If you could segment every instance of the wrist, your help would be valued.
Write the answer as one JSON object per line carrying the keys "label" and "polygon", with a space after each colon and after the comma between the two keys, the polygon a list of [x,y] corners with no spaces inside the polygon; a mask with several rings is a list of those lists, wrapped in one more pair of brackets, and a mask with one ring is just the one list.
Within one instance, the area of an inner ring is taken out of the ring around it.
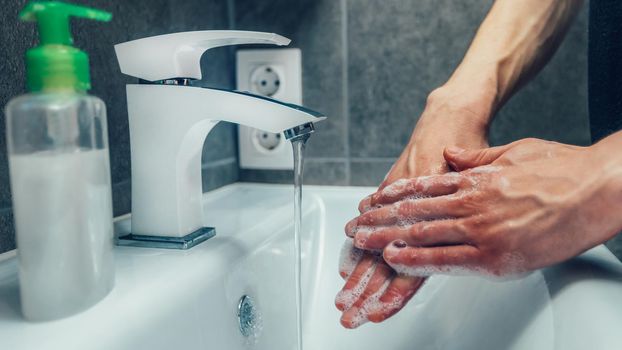
{"label": "wrist", "polygon": [[599,191],[603,208],[607,208],[606,211],[612,213],[612,225],[604,238],[606,241],[622,230],[622,154],[618,150],[622,149],[622,131],[611,136],[588,148],[589,153],[589,157],[595,160],[598,168],[592,170],[598,174],[602,181],[599,181],[601,190]]}
{"label": "wrist", "polygon": [[485,136],[487,134],[489,125],[494,115],[494,107],[493,98],[488,89],[473,86],[469,87],[459,85],[448,82],[430,93],[427,98],[425,110],[421,118],[423,122],[433,119],[441,121],[448,129],[454,128],[469,132],[480,134]]}

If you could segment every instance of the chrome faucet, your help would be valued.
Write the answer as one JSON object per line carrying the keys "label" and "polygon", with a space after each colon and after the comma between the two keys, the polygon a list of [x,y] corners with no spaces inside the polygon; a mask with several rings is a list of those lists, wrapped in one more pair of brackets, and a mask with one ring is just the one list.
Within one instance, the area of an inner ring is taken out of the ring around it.
{"label": "chrome faucet", "polygon": [[286,138],[291,139],[313,132],[313,123],[326,119],[320,113],[295,105],[248,93],[221,89],[196,87],[189,85],[193,79],[201,79],[200,58],[204,51],[216,47],[241,44],[264,44],[287,45],[290,40],[276,34],[238,31],[197,31],[169,34],[145,38],[114,45],[122,73],[150,82],[146,84],[129,84],[126,88],[130,134],[132,181],[132,205],[131,234],[119,238],[119,244],[123,245],[186,249],[215,235],[214,228],[204,227],[201,172],[201,154],[204,141],[208,134],[220,120],[244,125],[274,133],[285,132]]}

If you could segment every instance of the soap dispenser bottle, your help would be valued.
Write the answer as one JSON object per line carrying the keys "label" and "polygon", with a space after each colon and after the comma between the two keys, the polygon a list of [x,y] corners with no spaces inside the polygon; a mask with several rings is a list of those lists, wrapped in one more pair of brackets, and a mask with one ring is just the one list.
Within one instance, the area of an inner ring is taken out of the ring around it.
{"label": "soap dispenser bottle", "polygon": [[113,234],[110,173],[105,104],[98,98],[87,94],[90,84],[88,55],[72,46],[69,24],[69,16],[105,21],[111,20],[111,14],[94,9],[53,1],[30,2],[20,13],[21,20],[38,22],[40,45],[27,51],[26,57],[27,75],[27,86],[31,93],[14,98],[6,106],[6,127],[13,207],[17,241],[20,288],[22,310],[26,319],[36,321],[57,319],[82,311],[96,303],[109,293],[114,283]]}

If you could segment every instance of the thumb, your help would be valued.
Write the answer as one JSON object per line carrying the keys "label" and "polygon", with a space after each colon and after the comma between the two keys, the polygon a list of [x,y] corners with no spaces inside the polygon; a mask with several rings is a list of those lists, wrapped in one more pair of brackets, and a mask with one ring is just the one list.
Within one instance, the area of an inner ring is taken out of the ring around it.
{"label": "thumb", "polygon": [[443,155],[448,164],[456,171],[460,171],[490,164],[500,157],[504,153],[508,150],[510,145],[505,145],[503,146],[493,147],[476,150],[467,150],[457,147],[447,147],[444,151]]}

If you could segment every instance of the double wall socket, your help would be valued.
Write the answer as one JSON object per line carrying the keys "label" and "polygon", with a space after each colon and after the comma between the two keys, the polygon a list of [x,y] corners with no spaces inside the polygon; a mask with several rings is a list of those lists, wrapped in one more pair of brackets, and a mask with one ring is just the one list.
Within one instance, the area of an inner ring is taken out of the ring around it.
{"label": "double wall socket", "polygon": [[[301,50],[295,49],[288,49],[237,50],[237,89],[272,98],[285,102],[302,105],[302,83]],[[286,170],[293,169],[293,154],[290,142],[286,140],[283,134],[275,134],[239,125],[238,133],[240,167],[246,169],[265,169]],[[269,118],[270,116],[257,115],[257,118]]]}

